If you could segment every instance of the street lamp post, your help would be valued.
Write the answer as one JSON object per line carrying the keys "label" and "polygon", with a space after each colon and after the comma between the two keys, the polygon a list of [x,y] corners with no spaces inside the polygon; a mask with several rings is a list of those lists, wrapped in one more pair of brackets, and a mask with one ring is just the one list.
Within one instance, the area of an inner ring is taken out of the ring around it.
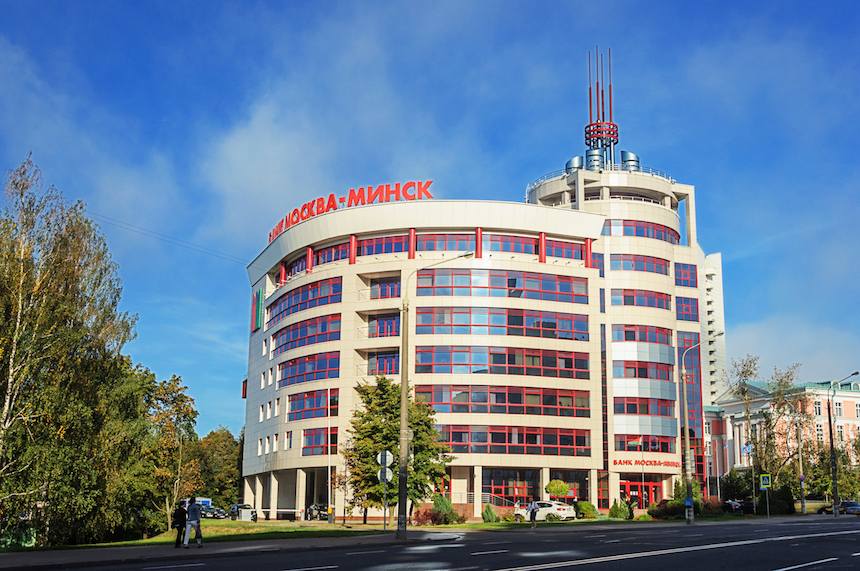
{"label": "street lamp post", "polygon": [[408,373],[409,295],[408,283],[411,277],[418,271],[430,268],[440,264],[462,258],[472,257],[475,253],[470,251],[451,258],[441,260],[423,267],[413,270],[407,277],[401,290],[402,302],[400,330],[402,343],[400,357],[401,394],[400,405],[399,469],[398,494],[398,520],[396,536],[397,540],[405,540],[407,532],[406,522],[407,518],[406,506],[408,491],[407,479],[408,475],[408,453],[409,439],[408,408],[409,398]]}
{"label": "street lamp post", "polygon": [[691,350],[710,340],[723,335],[725,331],[719,331],[696,344],[688,348],[682,353],[680,375],[679,381],[682,385],[683,402],[683,408],[682,412],[684,428],[685,468],[686,491],[685,512],[687,524],[692,524],[694,520],[694,510],[692,506],[692,456],[690,448],[688,404],[687,394],[685,361],[687,353]]}
{"label": "street lamp post", "polygon": [[838,517],[839,513],[838,503],[839,504],[838,490],[837,463],[835,452],[834,439],[834,427],[831,412],[831,407],[836,388],[840,386],[843,382],[852,377],[860,374],[860,372],[857,371],[838,381],[831,381],[829,390],[828,391],[829,399],[827,403],[828,413],[828,420],[830,435],[830,455],[832,486],[832,500],[834,517]]}

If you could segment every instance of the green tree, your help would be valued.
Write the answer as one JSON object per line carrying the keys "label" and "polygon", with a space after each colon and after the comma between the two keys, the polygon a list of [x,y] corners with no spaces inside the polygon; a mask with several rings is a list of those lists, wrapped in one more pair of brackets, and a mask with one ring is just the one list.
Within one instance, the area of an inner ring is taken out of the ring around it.
{"label": "green tree", "polygon": [[226,427],[220,426],[198,441],[189,442],[188,459],[197,461],[199,466],[202,485],[195,493],[204,497],[211,497],[213,505],[227,508],[237,501],[239,481],[240,477],[238,468],[239,442]]}
{"label": "green tree", "polygon": [[99,448],[108,437],[107,427],[123,421],[112,405],[131,389],[138,404],[143,393],[132,390],[119,351],[133,336],[136,317],[118,311],[122,288],[103,236],[85,215],[83,203],[69,204],[53,186],[45,188],[40,171],[29,158],[18,168],[6,174],[5,201],[0,217],[0,420],[0,526],[20,525],[20,519],[7,514],[27,513],[32,516],[27,525],[36,526],[41,543],[76,542],[95,539],[120,527],[118,521],[122,518],[101,507],[108,497],[109,480],[125,460]]}
{"label": "green tree", "polygon": [[721,478],[721,488],[722,494],[725,499],[736,500],[744,500],[752,495],[752,488],[749,474],[739,472],[733,466],[729,472]]}
{"label": "green tree", "polygon": [[[362,405],[356,409],[351,420],[350,438],[341,449],[347,465],[353,497],[352,503],[364,508],[383,506],[383,484],[378,481],[376,456],[380,451],[389,450],[397,459],[399,451],[400,385],[385,377],[377,377],[374,383],[363,383],[356,387]],[[410,400],[409,409],[409,427],[413,430],[408,476],[408,497],[412,505],[432,496],[435,486],[446,476],[445,467],[452,459],[446,446],[438,443],[433,419],[434,413],[430,407]],[[393,481],[388,484],[388,500],[390,505],[396,505],[399,475],[395,465]]]}
{"label": "green tree", "polygon": [[563,497],[568,495],[570,491],[570,488],[568,484],[561,480],[552,480],[545,486],[545,491],[552,496],[557,497]]}
{"label": "green tree", "polygon": [[151,476],[153,483],[151,502],[154,509],[163,515],[166,522],[166,529],[170,530],[172,513],[180,499],[195,494],[203,486],[199,461],[188,456],[188,444],[198,439],[193,427],[198,414],[194,407],[194,400],[186,394],[187,387],[181,385],[181,378],[174,375],[169,380],[158,383],[155,389],[148,414],[151,430],[148,453],[152,461],[153,470]]}

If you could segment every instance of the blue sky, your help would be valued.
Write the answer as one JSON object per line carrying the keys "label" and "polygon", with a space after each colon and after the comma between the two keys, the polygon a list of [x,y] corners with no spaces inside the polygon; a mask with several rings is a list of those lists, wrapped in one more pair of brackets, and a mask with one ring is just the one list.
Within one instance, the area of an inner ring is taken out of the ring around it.
{"label": "blue sky", "polygon": [[[728,356],[761,355],[763,374],[799,361],[804,382],[840,378],[860,368],[858,317],[858,169],[860,121],[860,11],[850,2],[323,2],[25,2],[0,0],[0,168],[15,168],[31,150],[45,177],[72,199],[83,199],[102,227],[124,283],[123,309],[139,314],[138,336],[125,351],[162,378],[180,374],[197,403],[199,435],[224,424],[237,434],[245,419],[240,387],[246,372],[250,289],[244,265],[265,247],[269,230],[288,210],[318,196],[396,180],[433,180],[434,197],[521,201],[527,184],[584,152],[583,129],[587,121],[587,52],[612,48],[615,121],[620,127],[620,148],[638,153],[643,163],[697,188],[699,239],[706,252],[723,252]],[[115,225],[117,221],[229,255],[216,257]]]}

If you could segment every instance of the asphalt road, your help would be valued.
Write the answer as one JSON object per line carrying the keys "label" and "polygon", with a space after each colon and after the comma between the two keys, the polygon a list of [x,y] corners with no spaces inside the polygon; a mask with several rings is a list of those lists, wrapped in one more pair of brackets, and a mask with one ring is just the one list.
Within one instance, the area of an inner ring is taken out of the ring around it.
{"label": "asphalt road", "polygon": [[312,571],[345,570],[388,571],[397,570],[420,571],[438,570],[453,571],[530,571],[579,568],[597,571],[627,569],[664,571],[678,569],[708,571],[721,569],[767,571],[860,569],[860,517],[811,516],[806,518],[786,518],[710,524],[678,525],[647,524],[640,526],[550,526],[531,530],[494,532],[442,533],[411,532],[408,544],[370,546],[297,552],[261,548],[238,555],[199,557],[186,551],[175,560],[102,567],[99,569],[123,571],[190,570],[213,571],[243,569],[258,571]]}

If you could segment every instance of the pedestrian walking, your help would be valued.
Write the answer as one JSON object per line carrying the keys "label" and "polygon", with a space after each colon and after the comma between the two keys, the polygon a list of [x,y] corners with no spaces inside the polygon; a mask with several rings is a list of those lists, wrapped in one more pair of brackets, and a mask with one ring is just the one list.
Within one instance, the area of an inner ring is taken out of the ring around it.
{"label": "pedestrian walking", "polygon": [[175,548],[179,548],[183,542],[183,537],[186,525],[187,513],[182,502],[181,502],[173,513],[172,518],[173,522],[171,526],[177,530],[175,545]]}
{"label": "pedestrian walking", "polygon": [[531,528],[536,528],[536,519],[538,508],[537,500],[537,496],[533,496],[532,501],[528,504],[527,511],[529,512],[531,524]]}
{"label": "pedestrian walking", "polygon": [[189,504],[187,512],[187,519],[185,529],[184,544],[184,548],[189,548],[189,542],[191,530],[195,529],[195,537],[197,542],[198,548],[202,548],[202,531],[200,525],[200,507],[195,498],[191,497],[189,501]]}

